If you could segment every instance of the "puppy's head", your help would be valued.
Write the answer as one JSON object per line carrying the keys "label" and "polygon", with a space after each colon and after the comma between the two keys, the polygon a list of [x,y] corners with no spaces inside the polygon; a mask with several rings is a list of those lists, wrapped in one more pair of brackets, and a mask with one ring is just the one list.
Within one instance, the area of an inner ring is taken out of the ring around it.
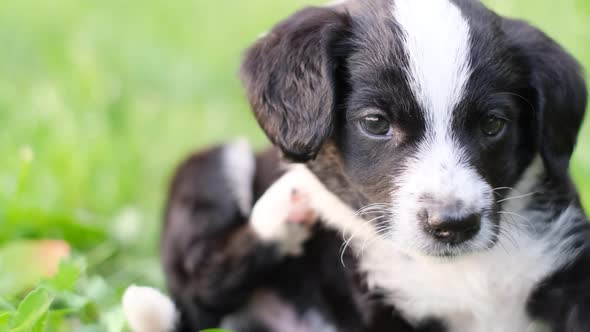
{"label": "puppy's head", "polygon": [[278,25],[248,51],[242,70],[242,76],[257,118],[270,139],[281,148],[287,157],[302,162],[321,159],[326,143],[336,147],[344,175],[368,201],[382,206],[387,225],[375,225],[398,245],[431,255],[451,255],[487,248],[495,243],[502,226],[502,189],[515,186],[536,158],[542,161],[545,177],[555,183],[569,183],[568,173],[569,163],[586,106],[586,87],[579,67],[575,60],[543,33],[523,22],[499,17],[473,0],[350,0],[336,6],[304,9]]}

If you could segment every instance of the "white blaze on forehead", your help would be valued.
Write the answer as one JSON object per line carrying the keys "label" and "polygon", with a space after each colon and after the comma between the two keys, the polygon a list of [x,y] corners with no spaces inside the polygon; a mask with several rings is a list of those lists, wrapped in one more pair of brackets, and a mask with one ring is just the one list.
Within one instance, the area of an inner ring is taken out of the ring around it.
{"label": "white blaze on forehead", "polygon": [[[396,222],[395,237],[397,243],[404,243],[409,247],[429,248],[433,240],[420,229],[417,217],[424,209],[430,208],[429,204],[422,201],[420,197],[427,196],[432,197],[434,201],[445,206],[458,206],[462,208],[446,211],[455,214],[456,219],[475,213],[483,213],[491,208],[492,200],[491,187],[470,163],[464,151],[453,133],[453,112],[462,99],[471,73],[470,54],[470,28],[468,22],[456,5],[449,0],[394,0],[392,14],[403,36],[403,47],[407,57],[408,65],[406,73],[408,82],[425,118],[426,133],[425,138],[420,144],[414,157],[408,158],[405,169],[396,179],[399,189],[392,193],[392,213]],[[480,233],[469,243],[473,249],[487,247],[493,234],[493,225],[484,214]]]}
{"label": "white blaze on forehead", "polygon": [[412,89],[425,114],[430,134],[448,134],[452,111],[459,101],[470,74],[469,52],[470,46],[470,31],[468,23],[457,6],[448,0],[394,0],[393,15],[404,35],[404,48],[409,59],[408,79]]}
{"label": "white blaze on forehead", "polygon": [[[409,172],[401,176],[401,181],[425,193],[434,193],[440,198],[459,196],[478,197],[466,194],[471,191],[479,191],[482,186],[481,179],[472,168],[465,163],[463,150],[455,140],[452,133],[453,111],[461,99],[470,75],[470,26],[457,6],[449,0],[395,0],[392,12],[403,34],[404,49],[408,58],[407,74],[409,83],[425,116],[426,126],[426,137],[417,154],[408,164]],[[428,181],[416,181],[425,174],[429,174]],[[446,194],[457,192],[458,188],[466,195]],[[417,172],[420,168],[423,173]]]}

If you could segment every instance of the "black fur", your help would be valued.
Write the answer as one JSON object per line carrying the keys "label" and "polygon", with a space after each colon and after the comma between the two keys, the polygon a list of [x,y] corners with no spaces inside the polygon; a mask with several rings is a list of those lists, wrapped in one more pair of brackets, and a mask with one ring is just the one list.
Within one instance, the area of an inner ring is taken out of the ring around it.
{"label": "black fur", "polygon": [[545,34],[522,21],[504,19],[502,27],[507,36],[509,45],[520,59],[521,63],[528,71],[529,83],[533,89],[534,94],[531,102],[536,112],[538,145],[547,169],[551,176],[559,182],[569,182],[569,162],[575,146],[587,105],[587,91],[581,68],[575,59]]}
{"label": "black fur", "polygon": [[[356,272],[354,255],[348,251],[344,256],[345,266],[341,264],[340,253],[343,239],[335,233],[318,226],[313,235],[305,244],[303,256],[291,257],[281,256],[273,244],[263,244],[256,236],[247,223],[248,217],[240,213],[228,182],[223,172],[225,166],[221,156],[223,147],[217,147],[194,155],[179,167],[172,183],[167,204],[162,242],[162,258],[169,291],[181,314],[177,331],[198,331],[202,329],[218,327],[224,322],[229,322],[234,332],[288,332],[298,327],[309,325],[308,317],[310,309],[332,328],[345,332],[413,331],[393,310],[370,298]],[[276,149],[258,156],[256,174],[251,186],[256,200],[280,173]],[[290,311],[297,320],[274,330],[264,314],[276,312],[277,306]],[[307,326],[305,331],[316,332],[313,326]]]}
{"label": "black fur", "polygon": [[[246,85],[250,87],[248,94],[257,116],[272,142],[281,147],[286,156],[297,161],[306,161],[315,156],[324,140],[330,135],[333,121],[331,109],[334,98],[332,82],[328,78],[331,74],[331,61],[327,53],[338,34],[347,24],[347,16],[326,8],[309,8],[301,11],[277,26],[264,38],[259,41],[247,54],[242,69],[242,77]],[[282,116],[276,117],[277,112]]]}
{"label": "black fur", "polygon": [[[416,156],[417,147],[424,139],[425,121],[421,107],[409,86],[407,75],[408,58],[400,44],[401,36],[396,22],[388,15],[391,1],[382,0],[352,1],[343,6],[304,9],[280,24],[248,51],[242,69],[242,75],[252,106],[260,124],[271,140],[293,159],[306,162],[327,187],[355,210],[369,203],[382,203],[398,189],[394,179],[405,170],[404,161]],[[588,331],[590,324],[590,286],[588,224],[569,174],[569,163],[586,109],[587,91],[580,67],[573,57],[541,31],[524,22],[500,17],[474,0],[453,0],[468,20],[471,30],[470,60],[473,71],[459,105],[453,111],[453,131],[477,173],[493,188],[515,186],[536,155],[541,155],[545,171],[537,180],[540,193],[534,196],[530,207],[546,217],[535,222],[552,222],[569,208],[577,209],[570,223],[578,223],[575,236],[578,240],[579,256],[572,255],[565,268],[544,280],[531,297],[528,309],[531,317],[545,322],[556,331]],[[392,122],[393,137],[380,140],[370,137],[358,127],[365,110],[377,111]],[[491,112],[498,112],[510,122],[503,136],[496,140],[483,137],[478,131],[480,121]],[[497,223],[501,222],[495,213],[504,197],[495,197],[494,211],[484,211]]]}
{"label": "black fur", "polygon": [[[221,148],[215,148],[194,155],[179,167],[173,179],[167,201],[161,247],[163,264],[171,296],[181,310],[181,322],[178,331],[192,331],[207,328],[218,327],[225,315],[242,307],[251,298],[255,288],[259,286],[265,277],[265,273],[278,261],[278,253],[272,248],[261,244],[253,233],[247,226],[247,217],[240,212],[236,200],[226,195],[233,190],[222,170],[223,161]],[[268,186],[268,180],[261,185],[253,182],[253,186]],[[268,178],[277,177],[269,173]]]}
{"label": "black fur", "polygon": [[575,230],[579,239],[578,248],[582,254],[560,270],[549,277],[540,284],[529,300],[527,308],[531,316],[535,317],[549,324],[553,331],[575,332],[588,331],[590,324],[590,282],[590,232],[587,225],[588,221],[583,216],[579,216],[578,226]]}

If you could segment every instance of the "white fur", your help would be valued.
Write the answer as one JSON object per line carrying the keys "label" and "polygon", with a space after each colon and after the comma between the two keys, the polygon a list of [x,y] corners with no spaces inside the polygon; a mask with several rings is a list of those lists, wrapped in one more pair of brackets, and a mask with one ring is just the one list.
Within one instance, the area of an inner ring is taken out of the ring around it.
{"label": "white fur", "polygon": [[[464,163],[460,159],[460,154],[451,142],[443,138],[433,143],[425,142],[416,158],[408,161],[404,171],[394,180],[400,189],[392,193],[392,217],[395,221],[389,233],[393,240],[402,250],[411,251],[429,252],[439,245],[430,235],[424,232],[418,219],[418,215],[422,209],[430,207],[433,203],[425,203],[420,199],[422,195],[427,194],[440,204],[462,204],[461,211],[453,211],[458,219],[490,209],[493,203],[493,188],[488,185],[475,170]],[[461,247],[451,248],[458,250],[477,250],[487,248],[490,240],[494,238],[493,223],[488,216],[482,215],[481,229],[477,236],[470,240]]]}
{"label": "white fur", "polygon": [[249,215],[253,199],[252,194],[252,182],[255,174],[256,164],[254,153],[248,143],[245,139],[239,139],[227,145],[223,149],[223,171],[225,176],[228,180],[234,197],[236,198],[238,206],[243,215]]}
{"label": "white fur", "polygon": [[[470,31],[468,23],[461,13],[459,8],[448,0],[395,0],[392,12],[404,35],[404,48],[410,61],[409,76],[411,86],[419,101],[433,124],[445,126],[449,119],[453,108],[459,101],[470,74],[470,63],[469,59],[470,43]],[[437,133],[445,128],[437,128]]]}
{"label": "white fur", "polygon": [[364,250],[364,254],[361,258],[361,269],[367,272],[369,286],[375,289],[384,289],[390,301],[407,317],[416,321],[430,317],[444,319],[452,332],[506,332],[539,331],[540,324],[530,320],[526,313],[526,303],[534,287],[545,277],[560,267],[571,253],[569,241],[558,241],[565,236],[570,211],[541,234],[506,226],[507,236],[502,236],[499,243],[490,250],[468,254],[450,259],[440,259],[424,256],[409,256],[397,250],[389,243],[380,242]]}
{"label": "white fur", "polygon": [[518,211],[523,211],[530,202],[535,193],[535,186],[538,185],[538,180],[542,177],[545,170],[541,156],[537,155],[531,164],[524,173],[519,181],[513,189],[507,191],[511,193],[503,200],[503,210],[509,213],[518,213]]}
{"label": "white fur", "polygon": [[[290,170],[282,178],[287,178],[292,188],[297,188],[301,193],[309,198],[311,207],[323,218],[323,221],[340,231],[345,235],[353,236],[358,241],[367,241],[375,238],[377,234],[371,224],[359,218],[357,213],[326,188],[312,172],[305,166],[300,164],[291,166]],[[277,186],[281,186],[281,183],[276,183]]]}
{"label": "white fur", "polygon": [[[426,117],[426,137],[419,147],[416,157],[409,160],[400,175],[394,180],[399,189],[391,197],[392,228],[382,237],[371,224],[358,217],[356,213],[329,191],[303,166],[295,166],[287,175],[291,188],[294,184],[311,196],[312,205],[325,222],[351,239],[350,243],[359,253],[359,268],[366,274],[369,287],[375,291],[383,292],[388,301],[402,312],[405,317],[415,322],[430,318],[440,319],[448,325],[450,332],[544,332],[545,327],[529,318],[526,312],[527,302],[534,288],[542,280],[565,264],[572,255],[572,239],[567,235],[572,226],[570,222],[578,211],[574,208],[567,209],[556,221],[531,224],[529,219],[538,217],[535,212],[524,210],[524,204],[517,204],[517,199],[507,200],[505,206],[511,214],[503,216],[498,242],[491,249],[483,250],[493,241],[492,222],[484,216],[480,233],[466,244],[470,247],[461,255],[446,259],[424,255],[424,251],[436,243],[419,229],[417,215],[421,208],[420,196],[426,194],[441,202],[461,202],[463,206],[457,217],[490,209],[493,202],[493,188],[469,164],[463,150],[453,133],[452,124],[454,109],[461,100],[471,71],[469,58],[470,40],[469,24],[456,6],[450,0],[396,0],[391,12],[404,35],[404,47],[409,59],[408,75],[410,85]],[[530,178],[538,177],[539,162],[534,162],[516,192],[531,190]]]}
{"label": "white fur", "polygon": [[178,314],[174,304],[169,298],[154,288],[133,286],[130,286],[124,293],[122,301],[123,309],[129,326],[133,332],[172,332],[178,319]]}
{"label": "white fur", "polygon": [[289,171],[273,184],[257,202],[253,209],[250,222],[254,230],[263,241],[275,242],[281,245],[283,252],[295,255],[302,254],[302,243],[310,236],[309,231],[285,222],[289,209],[289,196],[292,190],[296,189],[303,195],[310,199],[310,207],[334,228],[346,235],[358,241],[368,241],[376,237],[376,231],[366,222],[359,222],[356,212],[352,210],[336,196],[325,188],[323,184],[303,164],[291,165]]}
{"label": "white fur", "polygon": [[[431,251],[440,245],[423,232],[417,218],[424,206],[420,198],[426,194],[438,202],[445,202],[449,204],[461,204],[465,207],[460,211],[456,211],[458,218],[480,213],[492,204],[492,189],[466,161],[463,150],[456,141],[452,128],[453,111],[461,99],[470,74],[470,30],[469,25],[458,7],[448,0],[395,0],[392,12],[404,35],[404,48],[407,53],[409,61],[408,75],[410,85],[424,113],[426,122],[426,137],[418,148],[416,156],[408,161],[402,175],[394,180],[400,189],[392,194],[392,214],[397,223],[395,229],[390,230],[390,234],[401,248],[407,250]],[[485,248],[493,237],[493,224],[484,216],[482,223],[482,228],[477,237],[465,244],[470,249]]]}
{"label": "white fur", "polygon": [[299,187],[298,178],[290,173],[288,173],[273,184],[256,203],[252,211],[250,218],[250,224],[262,241],[272,242],[278,244],[280,249],[283,254],[294,255],[300,255],[303,251],[303,243],[310,237],[310,230],[304,226],[288,222],[287,221],[290,210],[292,190]]}
{"label": "white fur", "polygon": [[[541,323],[530,320],[525,311],[527,299],[538,282],[562,266],[576,253],[571,250],[573,238],[567,236],[573,218],[579,211],[574,208],[567,209],[557,220],[550,223],[542,223],[545,227],[528,227],[527,223],[502,222],[503,231],[497,245],[490,250],[476,252],[448,259],[436,258],[423,255],[409,255],[398,249],[391,239],[377,238],[374,230],[366,221],[359,218],[354,211],[326,189],[314,175],[303,166],[296,166],[285,175],[291,178],[290,183],[295,183],[310,196],[312,203],[327,224],[348,236],[354,235],[350,244],[359,251],[359,267],[366,273],[369,288],[382,292],[391,303],[401,310],[405,317],[417,321],[428,318],[442,318],[449,326],[451,332],[535,332],[546,331]],[[535,162],[525,174],[536,174],[538,166]],[[524,218],[528,217],[527,211],[517,211]],[[528,185],[529,180],[525,177],[522,186]]]}

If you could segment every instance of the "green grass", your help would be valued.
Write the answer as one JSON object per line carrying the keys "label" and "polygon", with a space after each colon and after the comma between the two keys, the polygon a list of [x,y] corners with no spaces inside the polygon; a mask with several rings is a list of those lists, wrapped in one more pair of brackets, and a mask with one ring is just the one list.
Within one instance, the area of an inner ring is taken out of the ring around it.
{"label": "green grass", "polygon": [[[267,143],[250,113],[236,74],[243,49],[271,25],[303,5],[320,1],[271,0],[157,1],[3,0],[0,4],[0,210],[0,330],[18,327],[22,331],[45,327],[47,331],[121,331],[123,324],[119,301],[122,290],[131,283],[162,285],[157,249],[161,210],[168,180],[175,164],[192,150],[237,136],[246,136],[259,148]],[[489,4],[502,13],[529,19],[566,46],[590,69],[590,4],[584,0],[488,0]],[[65,239],[72,248],[73,258],[54,279],[39,283],[40,266],[47,259],[48,249],[30,239]],[[573,170],[587,206],[590,202],[590,128],[586,126],[576,154]],[[28,292],[36,288],[24,301],[20,302]]]}

